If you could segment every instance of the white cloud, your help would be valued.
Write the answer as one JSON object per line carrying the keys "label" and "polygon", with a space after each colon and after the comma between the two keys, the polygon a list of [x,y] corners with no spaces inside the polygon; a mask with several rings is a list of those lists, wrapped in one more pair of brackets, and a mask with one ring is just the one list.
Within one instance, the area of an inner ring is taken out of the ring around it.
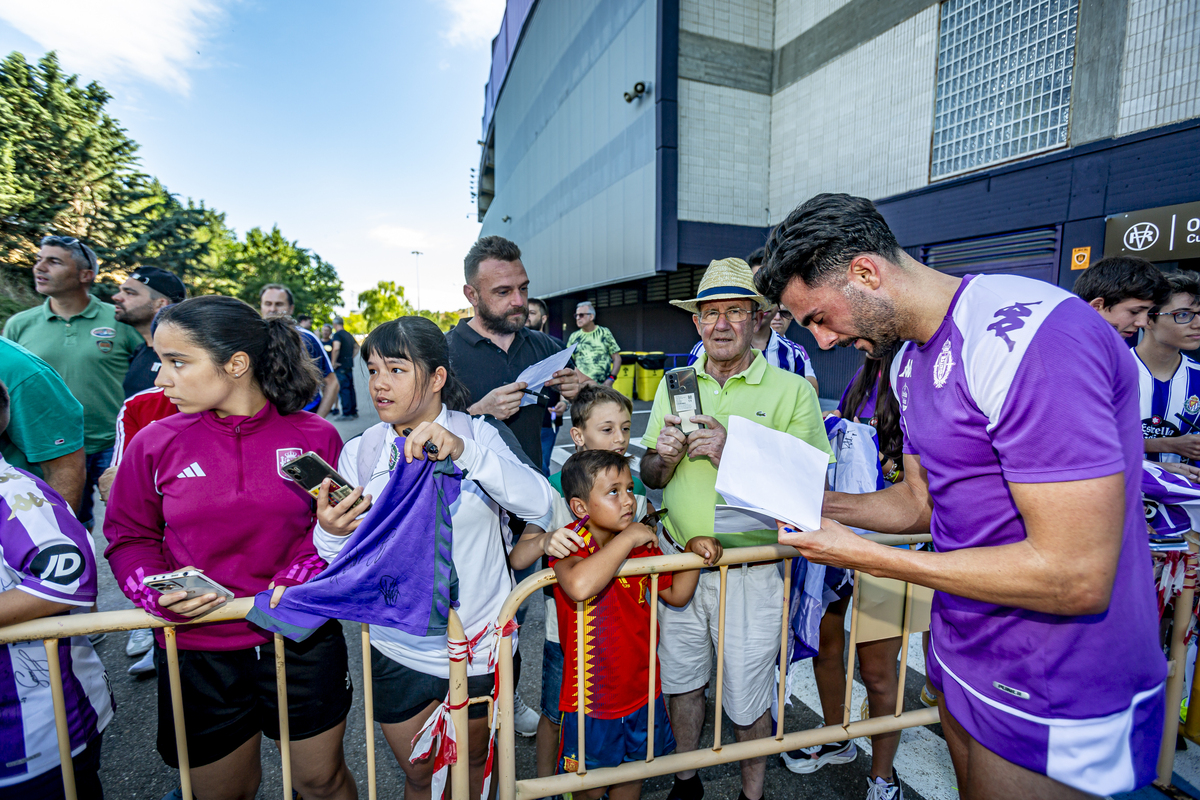
{"label": "white cloud", "polygon": [[368,232],[369,238],[387,247],[418,249],[430,247],[435,241],[425,232],[392,224],[382,224],[371,228]]}
{"label": "white cloud", "polygon": [[477,47],[489,44],[499,31],[505,8],[505,0],[441,0],[451,16],[450,27],[442,32],[442,36],[453,46]]}
{"label": "white cloud", "polygon": [[213,23],[223,16],[218,0],[39,0],[0,0],[0,18],[47,49],[56,50],[63,65],[72,72],[80,72],[85,83],[91,80],[144,80],[185,95],[191,89],[187,71],[201,64],[203,50]]}

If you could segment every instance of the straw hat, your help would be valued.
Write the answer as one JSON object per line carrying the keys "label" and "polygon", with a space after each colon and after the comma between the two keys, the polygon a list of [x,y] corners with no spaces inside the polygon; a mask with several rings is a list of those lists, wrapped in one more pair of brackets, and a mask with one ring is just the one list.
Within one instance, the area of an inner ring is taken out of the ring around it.
{"label": "straw hat", "polygon": [[745,299],[754,301],[758,309],[766,308],[770,303],[758,292],[755,286],[751,269],[744,260],[737,257],[711,261],[701,281],[697,297],[689,300],[671,300],[670,304],[697,315],[700,302]]}

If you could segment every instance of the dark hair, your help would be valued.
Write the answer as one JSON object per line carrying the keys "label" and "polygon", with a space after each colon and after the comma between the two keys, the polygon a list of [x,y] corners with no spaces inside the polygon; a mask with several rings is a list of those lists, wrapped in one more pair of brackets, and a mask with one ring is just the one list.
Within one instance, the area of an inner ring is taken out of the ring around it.
{"label": "dark hair", "polygon": [[1104,308],[1110,308],[1127,299],[1137,299],[1151,302],[1156,306],[1165,303],[1172,292],[1168,283],[1162,272],[1151,262],[1136,256],[1114,256],[1100,260],[1078,277],[1073,288],[1074,293],[1089,303],[1098,298],[1102,298]]}
{"label": "dark hair", "polygon": [[624,407],[626,411],[632,415],[633,405],[629,398],[612,388],[601,384],[589,384],[582,387],[570,406],[571,421],[574,427],[582,428],[596,407],[605,403],[612,403]]}
{"label": "dark hair", "polygon": [[549,311],[548,306],[545,301],[544,301],[539,298],[529,298],[527,302],[530,305],[535,305],[539,306],[544,317],[548,317]]}
{"label": "dark hair", "polygon": [[464,260],[464,271],[465,279],[468,284],[474,285],[480,264],[485,260],[496,260],[504,262],[514,262],[519,260],[521,256],[520,248],[511,241],[499,236],[487,236],[479,239],[473,244]]}
{"label": "dark hair", "polygon": [[1193,303],[1200,302],[1200,275],[1192,271],[1180,271],[1166,274],[1164,278],[1169,287],[1169,292],[1163,300],[1150,309],[1150,314],[1155,315],[1162,311],[1171,297],[1177,294],[1187,294],[1192,297]]}
{"label": "dark hair", "polygon": [[297,323],[302,323],[306,321],[312,322],[313,320],[312,316],[307,314],[299,314],[296,318]]}
{"label": "dark hair", "polygon": [[749,254],[745,259],[748,266],[752,268],[763,263],[765,259],[765,247],[759,247]]}
{"label": "dark hair", "polygon": [[259,299],[261,300],[266,291],[271,290],[284,291],[287,297],[289,306],[294,306],[295,304],[293,292],[286,285],[275,283],[271,283],[263,286],[260,290]]}
{"label": "dark hair", "polygon": [[825,193],[817,195],[799,206],[771,231],[766,245],[764,266],[755,276],[756,287],[772,303],[778,303],[785,289],[797,277],[807,286],[815,287],[842,274],[855,256],[865,253],[876,254],[895,264],[901,264],[903,252],[886,222],[870,200],[849,195]]}
{"label": "dark hair", "polygon": [[576,452],[569,457],[562,468],[561,481],[564,498],[569,502],[572,498],[588,499],[597,477],[601,473],[609,469],[625,470],[629,468],[629,461],[625,455],[606,450],[588,450]]}
{"label": "dark hair", "polygon": [[73,237],[54,235],[47,235],[41,241],[41,245],[58,247],[70,251],[74,250],[83,257],[84,263],[81,264],[77,255],[72,254],[72,259],[78,271],[89,269],[98,272],[98,259],[94,251],[87,245]]}
{"label": "dark hair", "polygon": [[450,410],[465,412],[470,404],[470,393],[451,368],[445,334],[429,319],[417,316],[405,316],[379,325],[370,332],[362,344],[360,354],[364,364],[374,354],[382,358],[403,359],[416,365],[419,375],[418,390],[424,392],[433,374],[438,367],[446,368],[447,379],[441,390],[441,400]]}
{"label": "dark hair", "polygon": [[845,419],[854,420],[872,388],[876,386],[875,421],[880,453],[898,463],[902,455],[903,438],[900,423],[900,409],[890,385],[892,363],[899,350],[898,345],[889,349],[877,358],[868,356],[847,390],[841,411]]}
{"label": "dark hair", "polygon": [[179,327],[189,339],[206,351],[217,365],[225,365],[236,352],[244,352],[249,356],[254,378],[268,400],[284,415],[299,411],[311,402],[321,385],[321,377],[291,318],[286,316],[264,318],[252,307],[239,299],[223,296],[201,296],[165,307],[159,312],[158,325],[170,324]]}

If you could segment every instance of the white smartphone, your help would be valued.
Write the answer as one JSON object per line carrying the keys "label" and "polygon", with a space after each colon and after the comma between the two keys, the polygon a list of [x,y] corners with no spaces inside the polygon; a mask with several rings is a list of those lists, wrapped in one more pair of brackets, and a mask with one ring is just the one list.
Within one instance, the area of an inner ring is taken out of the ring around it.
{"label": "white smartphone", "polygon": [[215,594],[219,596],[225,596],[228,601],[234,599],[233,593],[196,569],[183,569],[174,572],[144,577],[143,581],[144,585],[163,594],[181,591],[187,591],[187,600],[207,594]]}

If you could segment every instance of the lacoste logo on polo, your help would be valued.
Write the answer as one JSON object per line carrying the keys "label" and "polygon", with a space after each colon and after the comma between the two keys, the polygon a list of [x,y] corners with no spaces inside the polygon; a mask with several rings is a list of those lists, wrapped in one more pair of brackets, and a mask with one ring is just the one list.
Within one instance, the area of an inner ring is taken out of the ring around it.
{"label": "lacoste logo on polo", "polygon": [[756,411],[755,414],[760,417],[765,417],[766,415],[765,411]]}
{"label": "lacoste logo on polo", "polygon": [[178,479],[186,478],[205,477],[206,474],[197,462],[194,462],[177,475]]}

